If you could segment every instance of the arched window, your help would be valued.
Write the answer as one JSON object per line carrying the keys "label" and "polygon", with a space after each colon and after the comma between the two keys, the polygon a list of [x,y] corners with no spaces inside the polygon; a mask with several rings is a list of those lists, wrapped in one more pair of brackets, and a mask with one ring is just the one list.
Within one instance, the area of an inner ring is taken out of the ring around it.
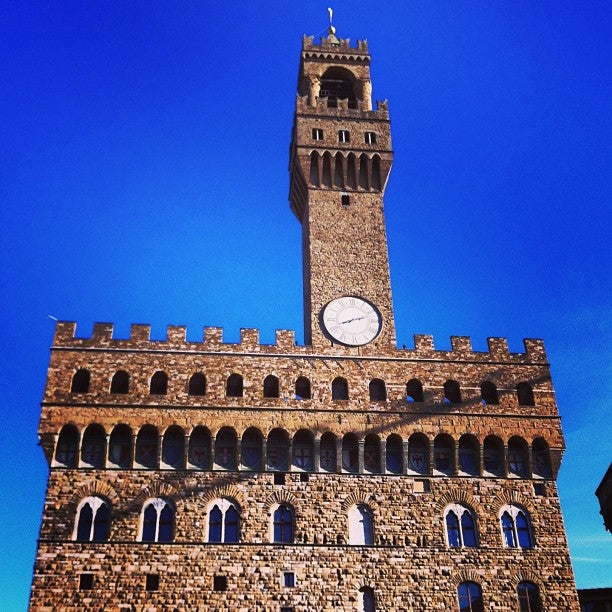
{"label": "arched window", "polygon": [[173,540],[174,524],[174,509],[167,500],[160,498],[155,498],[147,501],[143,507],[142,518],[142,531],[141,542],[170,542]]}
{"label": "arched window", "polygon": [[94,468],[100,469],[104,467],[104,463],[106,452],[106,436],[103,427],[97,424],[90,424],[84,432],[81,450],[81,461],[84,466]]}
{"label": "arched window", "polygon": [[287,432],[281,429],[277,428],[272,430],[268,436],[267,443],[267,466],[269,470],[278,471],[288,471],[288,464],[289,438]]}
{"label": "arched window", "polygon": [[122,424],[118,424],[112,431],[110,437],[108,458],[110,463],[117,467],[124,468],[129,468],[131,463],[132,447],[132,432],[129,426]]}
{"label": "arched window", "polygon": [[365,439],[364,444],[364,470],[370,473],[379,473],[381,469],[380,438],[375,434],[368,434]]}
{"label": "arched window", "polygon": [[305,377],[300,377],[296,380],[295,387],[295,396],[297,400],[306,399],[311,399],[311,387],[309,379]]}
{"label": "arched window", "polygon": [[263,386],[263,397],[268,398],[279,398],[279,382],[277,377],[273,375],[269,375],[264,379]]}
{"label": "arched window", "polygon": [[483,446],[483,464],[485,475],[490,476],[495,476],[499,477],[503,475],[504,447],[502,440],[496,436],[490,435],[485,438]]}
{"label": "arched window", "polygon": [[461,398],[460,387],[458,382],[453,380],[449,380],[444,383],[444,399],[445,403],[458,404],[462,402]]}
{"label": "arched window", "polygon": [[408,468],[411,473],[422,474],[427,474],[429,471],[429,460],[430,446],[428,438],[423,433],[415,433],[410,436],[408,443]]}
{"label": "arched window", "polygon": [[320,464],[321,470],[328,472],[336,472],[337,468],[337,440],[335,435],[330,432],[326,432],[321,436],[320,445]]}
{"label": "arched window", "polygon": [[94,496],[85,499],[80,503],[77,509],[77,519],[75,523],[74,539],[78,541],[107,541],[109,534],[109,521],[110,515],[108,503],[100,497]]}
{"label": "arched window", "polygon": [[323,155],[322,180],[321,181],[322,185],[326,187],[332,187],[331,168],[331,157],[330,153],[326,151]]}
{"label": "arched window", "polygon": [[459,466],[461,474],[475,476],[479,475],[480,467],[479,446],[478,441],[473,435],[467,434],[461,437],[459,441]]}
{"label": "arched window", "polygon": [[338,99],[347,99],[349,108],[357,108],[357,99],[354,86],[355,82],[355,77],[349,70],[339,67],[331,67],[321,76],[320,85],[319,97],[326,98],[328,107],[336,108]]}
{"label": "arched window", "polygon": [[158,432],[156,428],[150,425],[145,425],[140,430],[136,439],[135,462],[140,466],[145,468],[154,469],[157,467],[158,441]]}
{"label": "arched window", "polygon": [[226,397],[243,397],[243,379],[241,375],[233,373],[229,376],[226,382]]}
{"label": "arched window", "polygon": [[126,371],[120,370],[114,374],[111,381],[110,392],[112,394],[127,394],[129,391],[129,375]]}
{"label": "arched window", "polygon": [[293,466],[300,471],[314,471],[314,439],[312,434],[310,431],[301,429],[297,432],[293,439]]}
{"label": "arched window", "polygon": [[369,190],[368,169],[369,164],[367,155],[364,153],[359,156],[359,178],[358,180],[360,189]]}
{"label": "arched window", "polygon": [[150,382],[150,394],[155,395],[167,395],[168,378],[167,374],[162,371],[157,371],[152,375]]}
{"label": "arched window", "polygon": [[272,515],[273,519],[272,530],[272,541],[275,543],[293,543],[293,511],[287,504],[279,504],[273,511]]}
{"label": "arched window", "polygon": [[223,427],[218,433],[215,440],[215,464],[217,468],[227,470],[236,470],[236,463],[237,437],[235,431],[228,427]]}
{"label": "arched window", "polygon": [[480,385],[481,391],[481,395],[482,403],[488,405],[495,405],[499,404],[499,399],[496,385],[490,381],[485,381]]}
{"label": "arched window", "polygon": [[176,426],[172,426],[168,428],[163,437],[162,446],[162,460],[166,467],[178,469],[184,467],[185,439],[185,434],[181,427]]}
{"label": "arched window", "polygon": [[526,382],[522,382],[517,384],[516,388],[519,405],[524,406],[535,406],[535,400],[532,386]]}
{"label": "arched window", "polygon": [[370,401],[386,401],[387,397],[386,391],[386,387],[384,381],[380,379],[373,379],[369,384],[369,393]]}
{"label": "arched window", "polygon": [[79,441],[79,434],[77,428],[72,425],[65,425],[60,432],[56,450],[55,458],[58,463],[66,467],[73,468],[77,466],[77,461]]}
{"label": "arched window", "polygon": [[226,498],[222,498],[216,500],[211,504],[208,517],[209,521],[208,528],[208,542],[217,543],[235,543],[239,542],[239,510],[234,502]]}
{"label": "arched window", "polygon": [[347,433],[344,437],[342,443],[342,466],[344,471],[354,473],[358,472],[359,466],[359,453],[358,440],[356,435],[352,433]]}
{"label": "arched window", "polygon": [[316,186],[320,186],[319,163],[319,156],[317,152],[313,151],[310,156],[310,174],[309,181],[311,185]]}
{"label": "arched window", "polygon": [[188,394],[194,396],[202,396],[206,395],[206,378],[204,374],[200,372],[193,374],[190,379],[188,389]]}
{"label": "arched window", "polygon": [[448,434],[439,434],[434,441],[434,470],[437,474],[451,476],[454,471],[454,441]]}
{"label": "arched window", "polygon": [[261,432],[252,426],[243,433],[241,441],[241,463],[243,468],[249,470],[262,470],[263,437]]}
{"label": "arched window", "polygon": [[403,443],[401,437],[396,434],[391,434],[386,441],[386,471],[397,475],[402,472],[403,462]]}
{"label": "arched window", "polygon": [[508,443],[508,471],[510,476],[519,477],[526,477],[528,474],[528,467],[527,444],[525,440],[518,436],[513,436]]}
{"label": "arched window", "polygon": [[448,546],[460,548],[463,547],[477,547],[476,523],[473,513],[467,506],[459,504],[453,504],[446,509],[445,514],[446,537]]}
{"label": "arched window", "polygon": [[542,438],[537,438],[533,440],[532,449],[533,471],[533,475],[534,477],[546,479],[551,477],[550,455],[548,443]]}
{"label": "arched window", "polygon": [[374,592],[372,588],[368,586],[364,586],[359,589],[358,596],[358,608],[359,612],[375,612],[376,608],[375,603],[375,597]]}
{"label": "arched window", "polygon": [[500,514],[500,518],[503,536],[503,542],[505,547],[512,548],[531,548],[535,545],[531,529],[530,521],[527,512],[522,508],[515,505],[509,505],[503,507]]}
{"label": "arched window", "polygon": [[85,393],[89,392],[90,382],[90,373],[87,369],[81,368],[74,373],[72,380],[71,389],[71,393]]}
{"label": "arched window", "polygon": [[347,174],[346,185],[347,189],[353,190],[357,190],[356,169],[356,159],[354,153],[349,153],[347,161]]}
{"label": "arched window", "polygon": [[344,173],[343,171],[344,159],[341,153],[337,152],[334,158],[334,186],[341,189],[344,187]]}
{"label": "arched window", "polygon": [[484,607],[481,588],[476,582],[463,582],[458,587],[459,612],[484,612]]}
{"label": "arched window", "polygon": [[372,164],[371,185],[372,189],[376,191],[381,191],[381,179],[380,156],[376,154],[372,158]]}
{"label": "arched window", "polygon": [[347,380],[341,377],[338,377],[333,380],[332,385],[332,400],[349,400],[348,385]]}
{"label": "arched window", "polygon": [[409,402],[424,402],[423,388],[422,383],[417,379],[411,379],[406,385],[406,400]]}
{"label": "arched window", "polygon": [[360,504],[350,507],[348,514],[349,540],[349,544],[354,545],[371,545],[374,543],[373,532],[373,523],[371,510],[365,505]]}
{"label": "arched window", "polygon": [[211,439],[210,432],[206,427],[200,426],[196,426],[193,430],[190,436],[188,458],[190,464],[195,467],[204,470],[210,469],[210,461]]}
{"label": "arched window", "polygon": [[519,605],[519,612],[542,612],[541,602],[538,587],[533,582],[523,581],[518,584],[517,589],[517,593]]}

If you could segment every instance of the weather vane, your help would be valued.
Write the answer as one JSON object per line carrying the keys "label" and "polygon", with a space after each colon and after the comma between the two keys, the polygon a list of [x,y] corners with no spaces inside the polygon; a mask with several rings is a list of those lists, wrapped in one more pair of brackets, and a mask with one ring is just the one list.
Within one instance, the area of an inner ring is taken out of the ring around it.
{"label": "weather vane", "polygon": [[330,7],[328,7],[329,19],[329,31],[331,34],[335,34],[335,28],[332,23],[333,19],[333,9]]}

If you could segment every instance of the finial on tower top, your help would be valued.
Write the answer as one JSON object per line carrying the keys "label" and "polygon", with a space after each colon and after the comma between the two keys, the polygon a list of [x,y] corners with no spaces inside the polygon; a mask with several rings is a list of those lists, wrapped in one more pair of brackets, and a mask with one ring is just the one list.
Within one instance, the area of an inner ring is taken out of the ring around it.
{"label": "finial on tower top", "polygon": [[329,18],[328,39],[331,44],[339,44],[339,42],[335,35],[336,30],[332,23],[333,19],[333,9],[330,7],[328,7]]}

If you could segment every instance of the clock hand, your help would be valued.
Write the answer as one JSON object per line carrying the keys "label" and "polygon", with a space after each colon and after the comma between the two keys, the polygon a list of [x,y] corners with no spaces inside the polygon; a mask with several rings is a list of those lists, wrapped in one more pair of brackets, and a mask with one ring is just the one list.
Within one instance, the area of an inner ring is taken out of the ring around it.
{"label": "clock hand", "polygon": [[363,315],[362,317],[358,317],[354,318],[344,321],[341,322],[341,324],[346,324],[354,321],[361,320],[365,318]]}

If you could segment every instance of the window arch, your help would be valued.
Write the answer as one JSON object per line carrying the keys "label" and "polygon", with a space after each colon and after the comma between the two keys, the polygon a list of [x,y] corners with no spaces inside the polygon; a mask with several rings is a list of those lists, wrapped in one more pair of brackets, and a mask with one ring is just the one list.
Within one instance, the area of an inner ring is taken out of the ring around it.
{"label": "window arch", "polygon": [[215,441],[215,464],[217,468],[227,470],[236,470],[236,463],[237,438],[236,433],[231,427],[223,427],[217,434]]}
{"label": "window arch", "polygon": [[227,378],[226,385],[226,397],[243,397],[243,379],[241,375],[234,373]]}
{"label": "window arch", "polygon": [[504,546],[510,548],[531,548],[535,545],[528,513],[522,508],[516,505],[507,505],[502,508],[500,515]]}
{"label": "window arch", "polygon": [[146,425],[140,429],[136,439],[135,463],[144,468],[155,469],[157,466],[158,444],[158,431],[154,426]]}
{"label": "window arch", "polygon": [[244,469],[251,470],[261,470],[262,466],[263,442],[263,437],[260,431],[253,427],[249,427],[243,434],[241,440],[241,464]]}
{"label": "window arch", "polygon": [[293,510],[288,504],[280,504],[273,509],[272,516],[272,541],[275,543],[293,543]]}
{"label": "window arch", "polygon": [[532,386],[526,382],[522,382],[517,384],[516,388],[519,405],[524,406],[535,406],[535,400]]}
{"label": "window arch", "polygon": [[371,188],[376,191],[381,191],[381,176],[380,157],[377,153],[372,158],[371,184]]}
{"label": "window arch", "polygon": [[278,471],[288,471],[288,464],[289,438],[287,432],[279,428],[275,428],[269,433],[267,441],[267,466],[269,470]]}
{"label": "window arch", "polygon": [[166,373],[162,371],[157,371],[152,375],[150,382],[150,395],[167,395],[168,377]]}
{"label": "window arch", "polygon": [[448,506],[445,512],[446,542],[448,546],[457,548],[466,547],[477,547],[476,521],[472,510],[466,506],[461,504],[453,504]]}
{"label": "window arch", "polygon": [[386,443],[386,469],[388,473],[398,474],[402,472],[403,464],[403,442],[401,437],[395,433],[388,436]]}
{"label": "window arch", "polygon": [[417,379],[410,379],[406,385],[406,400],[409,402],[423,402],[424,400],[423,387],[421,382]]}
{"label": "window arch", "polygon": [[332,67],[325,71],[320,80],[320,86],[319,97],[323,98],[327,98],[327,106],[335,108],[338,106],[337,99],[347,99],[349,108],[357,108],[357,98],[355,90],[355,76],[348,70],[341,67]]}
{"label": "window arch", "polygon": [[379,436],[371,433],[366,436],[364,443],[364,470],[370,473],[379,473],[381,470],[381,463],[380,440]]}
{"label": "window arch", "polygon": [[73,376],[71,384],[71,393],[85,393],[89,392],[90,386],[90,380],[91,376],[89,370],[82,368],[77,370]]}
{"label": "window arch", "polygon": [[517,593],[519,605],[519,612],[542,612],[540,596],[538,587],[533,582],[527,581],[521,581],[517,587]]}
{"label": "window arch", "polygon": [[110,463],[121,468],[129,468],[131,463],[132,453],[132,432],[130,427],[124,424],[119,424],[113,428],[110,437],[108,458]]}
{"label": "window arch", "polygon": [[437,474],[449,476],[454,473],[454,440],[447,434],[439,434],[434,441],[434,469]]}
{"label": "window arch", "polygon": [[332,382],[332,400],[348,400],[349,398],[348,385],[347,380],[341,377],[336,377]]}
{"label": "window arch", "polygon": [[185,433],[179,426],[173,425],[167,429],[163,436],[162,445],[162,460],[166,467],[177,469],[184,467],[185,439]]}
{"label": "window arch", "polygon": [[120,370],[115,373],[112,378],[110,388],[110,394],[127,394],[129,391],[129,384],[130,378],[128,373],[124,370]]}
{"label": "window arch", "polygon": [[429,471],[429,466],[430,444],[428,438],[422,433],[415,433],[410,436],[408,443],[408,468],[411,473],[422,474],[427,474]]}
{"label": "window arch", "polygon": [[386,401],[387,399],[386,386],[384,381],[380,379],[372,379],[369,384],[369,395],[370,401]]}
{"label": "window arch", "polygon": [[357,473],[359,469],[359,448],[357,436],[352,433],[348,433],[343,437],[342,446],[342,466],[344,471],[352,473]]}
{"label": "window arch", "polygon": [[279,381],[277,377],[273,375],[269,375],[264,379],[263,386],[263,397],[268,398],[279,398]]}
{"label": "window arch", "polygon": [[100,469],[103,468],[106,454],[106,435],[102,426],[98,424],[91,424],[86,429],[83,435],[83,439],[81,449],[81,461],[83,466]]}
{"label": "window arch", "polygon": [[497,388],[493,382],[489,381],[484,381],[480,386],[482,403],[488,405],[495,405],[499,404],[499,398]]}
{"label": "window arch", "polygon": [[478,440],[472,434],[464,434],[459,441],[459,466],[461,474],[475,476],[479,475],[480,471],[480,457]]}
{"label": "window arch", "polygon": [[300,471],[314,471],[314,439],[313,435],[310,431],[302,429],[297,432],[293,439],[293,466]]}
{"label": "window arch", "polygon": [[239,542],[240,513],[236,503],[226,498],[222,498],[213,501],[209,507],[208,520],[208,542],[215,543],[235,543]]}
{"label": "window arch", "polygon": [[206,395],[206,378],[204,374],[200,372],[197,372],[192,375],[189,380],[188,390],[188,394],[194,396],[202,396]]}
{"label": "window arch", "polygon": [[296,380],[295,387],[295,393],[296,399],[311,399],[311,387],[309,379],[305,377],[301,376]]}
{"label": "window arch", "polygon": [[533,475],[534,477],[539,478],[546,479],[551,477],[551,472],[550,455],[548,443],[542,438],[538,437],[533,440],[532,447]]}
{"label": "window arch", "polygon": [[349,544],[354,545],[374,545],[373,528],[373,524],[372,513],[369,507],[363,504],[351,506],[348,513],[349,540]]}
{"label": "window arch", "polygon": [[484,612],[484,607],[481,588],[477,583],[468,581],[459,584],[457,592],[460,612]]}
{"label": "window arch", "polygon": [[337,439],[335,435],[330,432],[326,432],[321,436],[320,445],[320,466],[323,471],[330,472],[336,472],[337,468]]}
{"label": "window arch", "polygon": [[55,455],[56,462],[64,466],[65,467],[72,468],[76,467],[78,454],[79,442],[79,433],[77,429],[73,424],[63,426],[60,432]]}
{"label": "window arch", "polygon": [[73,537],[76,541],[107,541],[109,534],[109,524],[110,514],[108,502],[100,497],[93,496],[82,500],[77,509],[74,534]]}
{"label": "window arch", "polygon": [[359,589],[358,594],[358,608],[359,612],[375,612],[376,607],[375,600],[374,590],[368,586],[364,586]]}
{"label": "window arch", "polygon": [[483,446],[483,464],[485,475],[490,476],[495,476],[499,477],[503,476],[504,467],[504,445],[502,441],[498,436],[490,435],[485,438]]}
{"label": "window arch", "polygon": [[508,471],[510,476],[517,477],[526,477],[528,474],[528,449],[526,441],[519,436],[513,436],[508,443]]}
{"label": "window arch", "polygon": [[309,181],[311,185],[316,186],[320,186],[319,167],[319,155],[316,151],[312,151],[310,155],[310,168]]}
{"label": "window arch", "polygon": [[188,460],[191,465],[202,470],[206,470],[210,468],[211,437],[210,432],[205,426],[196,426],[191,433],[189,440]]}
{"label": "window arch", "polygon": [[462,403],[460,388],[459,383],[454,380],[449,380],[444,383],[444,399],[445,403],[458,404]]}
{"label": "window arch", "polygon": [[142,521],[141,542],[170,542],[173,540],[175,512],[169,501],[162,498],[154,498],[149,500],[144,504],[142,514]]}

